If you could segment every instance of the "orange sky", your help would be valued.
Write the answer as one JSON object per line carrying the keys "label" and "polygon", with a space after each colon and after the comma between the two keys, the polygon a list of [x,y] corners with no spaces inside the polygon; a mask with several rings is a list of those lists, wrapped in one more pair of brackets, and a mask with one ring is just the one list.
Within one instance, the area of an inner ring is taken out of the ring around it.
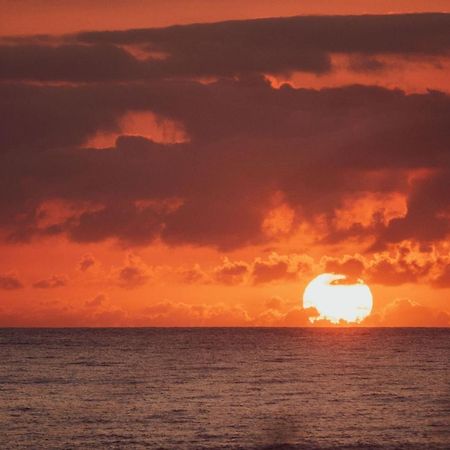
{"label": "orange sky", "polygon": [[[450,257],[448,239],[450,232],[448,125],[450,108],[448,15],[392,17],[392,13],[447,12],[450,1],[240,1],[173,0],[169,1],[17,1],[0,0],[0,26],[3,36],[29,36],[23,39],[4,39],[0,47],[0,118],[9,132],[1,139],[0,288],[0,326],[309,326],[308,314],[302,308],[301,295],[308,281],[325,270],[363,277],[374,294],[374,310],[364,326],[450,326]],[[235,24],[156,29],[176,24],[209,23],[232,19],[242,20]],[[331,22],[294,20],[285,22],[278,17],[321,15]],[[379,14],[379,18],[358,18],[356,23],[346,15]],[[135,28],[150,28],[141,36],[126,31]],[[87,29],[95,33],[66,36]],[[36,34],[55,35],[49,39],[37,38]],[[255,18],[273,19],[254,23]],[[112,29],[123,33],[104,34]]]}

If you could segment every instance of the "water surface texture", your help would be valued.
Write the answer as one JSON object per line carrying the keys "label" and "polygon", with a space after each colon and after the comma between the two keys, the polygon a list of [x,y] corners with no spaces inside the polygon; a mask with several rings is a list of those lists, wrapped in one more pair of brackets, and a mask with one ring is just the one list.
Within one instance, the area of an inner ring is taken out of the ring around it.
{"label": "water surface texture", "polygon": [[450,448],[450,329],[92,329],[38,330],[0,330],[0,449],[99,449],[103,448],[226,449],[285,449],[378,448],[419,449]]}

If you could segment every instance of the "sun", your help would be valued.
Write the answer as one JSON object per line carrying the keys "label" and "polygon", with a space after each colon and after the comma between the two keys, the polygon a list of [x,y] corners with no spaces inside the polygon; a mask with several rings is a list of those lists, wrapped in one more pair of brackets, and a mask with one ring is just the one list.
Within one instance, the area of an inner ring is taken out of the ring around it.
{"label": "sun", "polygon": [[303,308],[313,307],[318,311],[319,316],[313,318],[312,321],[324,319],[334,323],[339,323],[341,320],[352,323],[359,323],[371,313],[373,302],[372,294],[369,287],[360,279],[353,281],[349,280],[346,275],[331,273],[323,273],[312,280],[306,287],[303,296]]}

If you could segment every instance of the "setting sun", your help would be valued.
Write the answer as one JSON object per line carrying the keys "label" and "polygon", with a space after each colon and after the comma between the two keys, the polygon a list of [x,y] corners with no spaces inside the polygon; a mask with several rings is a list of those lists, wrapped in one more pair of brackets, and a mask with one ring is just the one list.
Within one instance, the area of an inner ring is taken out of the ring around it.
{"label": "setting sun", "polygon": [[303,308],[315,307],[320,315],[311,319],[313,321],[324,319],[334,323],[338,323],[342,320],[349,322],[360,322],[371,313],[373,301],[372,294],[368,286],[360,279],[350,283],[345,275],[328,273],[323,273],[312,280],[307,286],[303,295]]}

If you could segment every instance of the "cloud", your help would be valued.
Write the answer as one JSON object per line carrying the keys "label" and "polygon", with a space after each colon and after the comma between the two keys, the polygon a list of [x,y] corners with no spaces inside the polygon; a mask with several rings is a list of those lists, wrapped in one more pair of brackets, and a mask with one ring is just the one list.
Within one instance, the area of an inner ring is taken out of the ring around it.
{"label": "cloud", "polygon": [[[193,284],[255,285],[269,283],[277,284],[289,282],[293,283],[307,280],[320,273],[331,273],[342,274],[346,276],[345,282],[352,284],[356,280],[361,279],[370,285],[396,286],[419,283],[438,288],[446,288],[450,286],[449,277],[450,260],[448,257],[446,248],[429,247],[421,247],[409,241],[405,241],[399,244],[391,245],[388,251],[374,253],[346,255],[342,257],[325,256],[316,259],[305,253],[282,254],[273,252],[263,257],[257,257],[248,261],[225,258],[221,264],[211,267],[203,267],[197,264],[190,268],[165,268],[165,275],[174,276],[177,282]],[[273,299],[274,304],[280,300]]]}
{"label": "cloud", "polygon": [[105,294],[99,294],[90,300],[88,300],[85,302],[85,306],[89,308],[97,308],[103,305],[104,305],[108,298]]}
{"label": "cloud", "polygon": [[24,311],[6,311],[0,315],[0,326],[9,327],[115,327],[132,326],[129,316],[125,311],[111,304],[105,308],[91,307],[77,307],[57,301],[36,305]]}
{"label": "cloud", "polygon": [[48,278],[40,280],[34,283],[33,282],[33,287],[39,289],[52,289],[61,287],[65,287],[68,283],[68,279],[66,275],[53,275]]}
{"label": "cloud", "polygon": [[129,81],[181,77],[229,77],[245,74],[286,74],[297,71],[323,74],[332,70],[331,54],[348,54],[352,56],[349,68],[356,71],[380,71],[385,67],[374,55],[392,55],[421,58],[438,55],[448,55],[450,44],[450,14],[418,14],[343,16],[316,16],[233,21],[209,24],[199,24],[135,30],[88,32],[45,40],[41,36],[27,41],[11,40],[0,46],[0,80],[20,80],[94,82]]}
{"label": "cloud", "polygon": [[[289,238],[306,226],[313,226],[316,242],[333,245],[353,239],[377,252],[406,239],[427,243],[445,240],[450,232],[448,219],[450,166],[448,157],[450,102],[448,94],[435,92],[411,95],[381,87],[351,86],[317,90],[295,89],[285,84],[277,90],[252,69],[247,73],[209,83],[158,77],[137,82],[100,82],[76,85],[9,82],[0,83],[0,119],[7,132],[0,135],[0,226],[12,243],[60,235],[82,244],[114,239],[126,247],[145,246],[159,240],[168,245],[210,246],[225,251],[252,245],[269,245],[281,238]],[[298,55],[297,45],[307,45],[320,52],[343,51],[373,55],[380,51],[410,54],[447,52],[447,15],[408,15],[400,16],[273,19],[197,26],[72,36],[70,46],[77,45],[77,39],[89,40],[95,51],[125,43],[146,42],[173,56],[156,64],[168,64],[169,58],[193,57],[190,52],[199,42],[229,45],[246,31],[249,43],[261,50],[255,57],[268,60],[275,70],[282,70],[271,59],[274,54],[285,60],[279,47],[284,45]],[[186,143],[158,143],[140,136],[119,136],[114,146],[100,151],[84,145],[99,132],[120,132],[120,122],[129,112],[147,112],[179,124],[187,133]],[[355,195],[398,196],[404,199],[408,210],[394,217],[380,216],[378,209],[362,222],[355,215],[343,231],[336,223],[337,216]],[[43,225],[42,206],[51,200],[67,206],[67,216],[54,223]],[[273,196],[278,193],[283,199],[283,208],[274,214]],[[58,75],[52,55],[65,49],[49,49],[50,71]],[[200,61],[207,67],[208,58],[199,52]],[[277,40],[267,30],[279,30]],[[240,69],[239,62],[224,71]],[[395,30],[398,39],[386,38]],[[278,271],[283,272],[283,261],[278,261]],[[385,31],[374,39],[376,29]],[[8,59],[17,57],[8,49]],[[269,270],[264,262],[258,270]],[[239,57],[248,59],[244,51]],[[333,29],[343,33],[330,34]]]}
{"label": "cloud", "polygon": [[[383,245],[390,242],[399,242],[406,239],[414,239],[419,241],[428,242],[444,239],[450,233],[450,222],[447,216],[450,206],[449,196],[445,194],[450,191],[450,168],[447,161],[444,167],[437,169],[433,175],[422,180],[415,185],[409,196],[407,206],[407,213],[405,217],[392,219],[375,244],[374,248],[383,248]],[[446,138],[450,137],[447,131]]]}
{"label": "cloud", "polygon": [[84,81],[101,81],[122,80],[145,77],[148,72],[145,68],[146,65],[140,62],[124,50],[114,45],[105,44],[95,45],[50,45],[36,44],[10,45],[0,45],[0,79],[15,80],[13,79],[46,81],[57,80]]}
{"label": "cloud", "polygon": [[85,254],[80,261],[78,266],[80,271],[82,272],[86,272],[87,271],[97,264],[97,261],[93,255],[89,254]]}
{"label": "cloud", "polygon": [[446,261],[441,269],[440,273],[438,273],[436,277],[432,280],[432,283],[435,287],[440,288],[450,288],[450,261]]}
{"label": "cloud", "polygon": [[279,297],[274,297],[270,299],[266,301],[265,300],[264,306],[268,309],[278,311],[282,309],[284,305],[284,300]]}
{"label": "cloud", "polygon": [[254,284],[267,283],[274,281],[286,281],[299,279],[300,276],[304,276],[311,273],[313,259],[306,255],[298,255],[294,254],[290,255],[280,255],[274,252],[267,258],[258,258],[253,262],[251,274]]}
{"label": "cloud", "polygon": [[235,326],[242,327],[265,326],[294,327],[313,326],[309,318],[317,316],[317,312],[312,308],[305,309],[298,307],[291,308],[284,312],[269,308],[263,312],[255,315],[251,315],[240,306],[219,304],[213,305],[189,305],[181,302],[165,301],[148,307],[143,312],[145,316],[140,320],[149,326]]}
{"label": "cloud", "polygon": [[424,53],[445,53],[450,45],[450,38],[447,26],[450,22],[448,14],[442,13],[427,13],[422,14],[373,15],[349,16],[303,16],[284,18],[275,18],[224,22],[209,24],[196,24],[163,28],[116,31],[84,32],[77,34],[74,38],[88,43],[141,44],[145,43],[152,44],[157,50],[173,54],[184,49],[189,57],[193,56],[190,50],[197,46],[200,52],[205,49],[216,49],[220,44],[234,50],[237,42],[254,49],[267,48],[271,50],[283,48],[299,52],[308,48],[316,51],[361,53]]}
{"label": "cloud", "polygon": [[318,316],[318,312],[313,308],[307,308],[295,307],[283,312],[273,308],[270,308],[258,315],[254,320],[254,324],[257,326],[282,327],[308,327],[313,326],[310,319]]}
{"label": "cloud", "polygon": [[251,325],[250,318],[245,310],[238,306],[228,306],[220,304],[216,305],[190,305],[180,302],[164,301],[148,307],[143,312],[145,316],[141,318],[141,322],[151,326],[235,326],[247,326]]}
{"label": "cloud", "polygon": [[281,255],[273,252],[266,258],[257,257],[252,262],[238,261],[233,261],[228,258],[224,258],[223,263],[213,268],[210,273],[206,272],[202,280],[210,282],[211,281],[221,284],[231,285],[242,284],[260,284],[265,283],[297,280],[302,276],[310,274],[312,269],[313,259],[305,254],[297,254]]}
{"label": "cloud", "polygon": [[112,281],[120,287],[127,289],[134,289],[145,285],[152,277],[153,273],[150,267],[146,265],[140,257],[134,254],[129,253],[126,258],[125,264],[121,267],[114,270],[111,277]]}
{"label": "cloud", "polygon": [[387,251],[363,255],[359,254],[349,255],[339,258],[325,256],[319,262],[320,270],[347,275],[350,279],[355,278],[361,278],[369,284],[377,284],[387,286],[397,286],[405,284],[427,284],[434,287],[445,288],[449,286],[447,272],[450,265],[446,247],[440,248],[433,246],[420,246],[411,241],[404,241],[398,244],[390,245]]}
{"label": "cloud", "polygon": [[183,283],[190,284],[200,284],[207,283],[211,282],[211,277],[201,268],[199,264],[195,264],[192,268],[181,268],[176,271],[177,279]]}
{"label": "cloud", "polygon": [[227,258],[225,258],[222,265],[215,267],[213,271],[213,279],[217,282],[230,285],[243,283],[246,279],[248,275],[249,271],[249,265],[242,261],[231,261]]}
{"label": "cloud", "polygon": [[450,326],[450,314],[432,307],[426,306],[408,299],[398,299],[387,305],[381,314],[371,316],[363,322],[364,325],[392,327],[446,327]]}
{"label": "cloud", "polygon": [[424,276],[428,273],[431,267],[431,263],[427,263],[425,266],[421,266],[415,263],[408,263],[404,261],[386,257],[382,257],[373,262],[373,263],[368,270],[367,282],[394,286],[409,283],[417,283]]}
{"label": "cloud", "polygon": [[24,287],[17,274],[13,272],[9,272],[9,273],[0,274],[0,289],[9,290],[15,290],[20,289]]}

